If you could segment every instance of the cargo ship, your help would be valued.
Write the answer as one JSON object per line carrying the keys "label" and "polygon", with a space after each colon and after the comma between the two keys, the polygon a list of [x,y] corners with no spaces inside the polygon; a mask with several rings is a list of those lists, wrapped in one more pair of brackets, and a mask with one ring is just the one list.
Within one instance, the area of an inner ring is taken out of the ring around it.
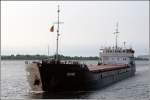
{"label": "cargo ship", "polygon": [[116,25],[116,29],[114,33],[116,37],[116,39],[115,37],[116,43],[114,47],[105,47],[99,50],[99,59],[97,63],[98,64],[85,64],[81,63],[78,61],[64,61],[59,58],[58,51],[58,40],[60,35],[59,32],[59,14],[60,10],[58,5],[58,20],[57,39],[56,37],[57,42],[56,47],[57,47],[56,52],[54,59],[43,59],[42,61],[26,62],[26,66],[27,74],[28,81],[31,88],[31,91],[43,91],[50,92],[54,91],[79,90],[86,90],[96,88],[101,88],[124,79],[132,76],[135,75],[136,69],[134,58],[134,50],[131,48],[124,47],[120,47],[117,45],[118,29],[118,24]]}

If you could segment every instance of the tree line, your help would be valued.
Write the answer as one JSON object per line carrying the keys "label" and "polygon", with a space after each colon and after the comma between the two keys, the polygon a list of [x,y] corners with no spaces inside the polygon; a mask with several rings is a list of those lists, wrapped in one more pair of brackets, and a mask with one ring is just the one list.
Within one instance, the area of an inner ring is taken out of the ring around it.
{"label": "tree line", "polygon": [[[22,55],[18,54],[16,55],[2,55],[1,58],[3,60],[36,60],[49,59],[53,59],[57,56],[55,55],[50,56],[44,55],[37,55],[39,54],[35,55]],[[91,55],[90,57],[76,56],[71,57],[71,56],[58,55],[59,59],[66,60],[96,60],[100,58],[96,56],[93,57]]]}
{"label": "tree line", "polygon": [[[39,54],[35,55],[21,55],[19,54],[15,55],[11,54],[13,55],[2,55],[1,58],[3,60],[36,60],[49,59],[53,59],[57,56],[55,55],[48,56],[46,55],[37,55]],[[58,55],[59,59],[64,60],[97,60],[100,58],[96,56],[92,57],[94,56],[87,57],[79,56],[75,56],[71,57],[71,56]],[[136,57],[133,59],[138,60],[150,60],[147,58]]]}

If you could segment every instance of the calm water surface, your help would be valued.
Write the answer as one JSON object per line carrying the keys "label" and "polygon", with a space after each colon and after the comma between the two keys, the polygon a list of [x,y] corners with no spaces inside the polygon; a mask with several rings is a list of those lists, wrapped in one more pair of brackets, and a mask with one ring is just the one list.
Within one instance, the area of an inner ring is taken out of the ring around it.
{"label": "calm water surface", "polygon": [[[48,99],[52,98],[61,99],[59,98],[67,99],[65,98],[78,99],[91,99],[110,100],[148,100],[149,98],[149,85],[150,87],[149,78],[149,61],[136,61],[136,67],[137,69],[136,74],[135,76],[116,83],[114,84],[99,90],[91,91],[85,91],[63,92],[53,93],[31,94],[29,91],[30,88],[26,77],[25,65],[23,60],[18,61],[14,61],[4,60],[5,61],[1,61],[1,99],[28,99],[32,98],[33,99],[40,98],[44,98]],[[86,63],[90,64],[97,63],[97,61],[82,61],[82,63]]]}

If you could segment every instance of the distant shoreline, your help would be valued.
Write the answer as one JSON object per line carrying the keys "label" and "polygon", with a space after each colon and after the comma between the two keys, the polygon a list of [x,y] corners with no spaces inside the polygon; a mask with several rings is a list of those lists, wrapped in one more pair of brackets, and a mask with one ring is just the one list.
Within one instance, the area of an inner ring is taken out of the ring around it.
{"label": "distant shoreline", "polygon": [[[1,56],[1,60],[36,60],[49,59],[47,58],[51,59],[54,59],[55,55],[51,56],[43,55],[16,55],[4,56],[5,55]],[[72,57],[71,56],[67,56],[59,55],[59,58],[62,60],[97,60],[100,58],[96,56],[95,57],[89,56],[91,57],[76,56]]]}
{"label": "distant shoreline", "polygon": [[[1,60],[40,60],[50,58],[50,59],[54,59],[54,56],[56,55],[51,56],[43,55],[9,55],[5,56],[7,55],[2,55],[1,58]],[[59,58],[62,60],[99,60],[99,57],[95,56],[86,57],[80,56],[73,56],[75,57],[67,56],[59,55]],[[148,60],[150,59],[146,58],[135,57],[135,60],[140,60],[145,61],[143,60]]]}
{"label": "distant shoreline", "polygon": [[[18,60],[43,60],[41,59],[1,59],[1,61],[7,60],[11,61],[16,60],[20,61]],[[99,60],[97,59],[60,59],[63,60]],[[149,59],[135,59],[135,61],[149,61]]]}

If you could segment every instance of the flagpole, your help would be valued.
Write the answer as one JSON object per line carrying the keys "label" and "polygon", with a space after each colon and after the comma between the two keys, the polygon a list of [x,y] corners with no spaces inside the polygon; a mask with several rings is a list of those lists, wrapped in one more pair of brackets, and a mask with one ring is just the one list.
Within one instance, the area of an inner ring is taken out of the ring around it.
{"label": "flagpole", "polygon": [[48,46],[48,58],[49,56],[49,44]]}

